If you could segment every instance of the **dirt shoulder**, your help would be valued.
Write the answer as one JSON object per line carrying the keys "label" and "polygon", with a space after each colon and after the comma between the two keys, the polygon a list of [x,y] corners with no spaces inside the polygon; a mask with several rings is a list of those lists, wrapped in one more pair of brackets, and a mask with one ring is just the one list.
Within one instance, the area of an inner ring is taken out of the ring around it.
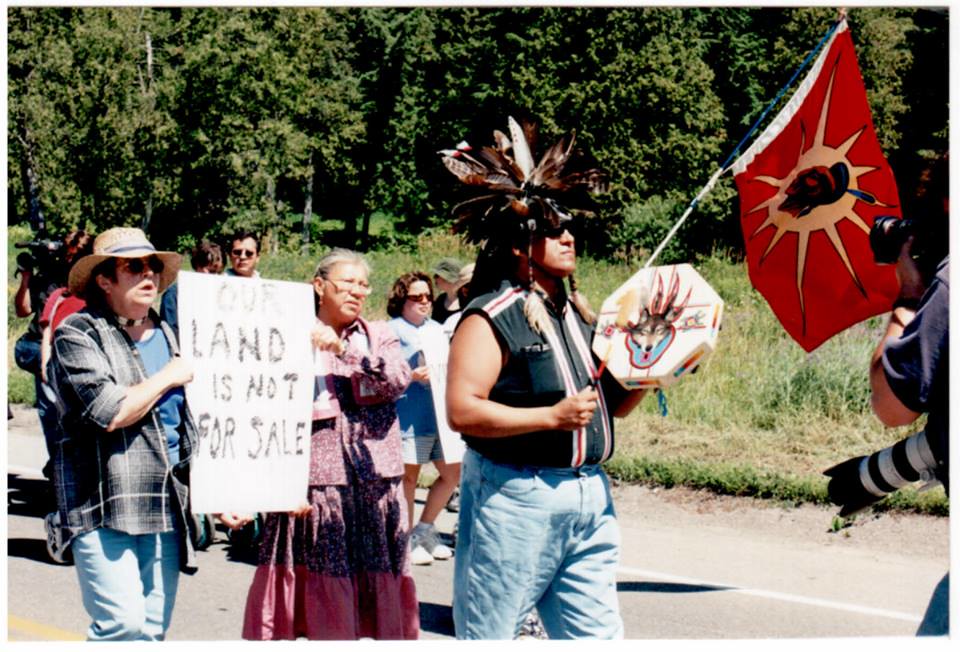
{"label": "dirt shoulder", "polygon": [[667,489],[613,482],[614,503],[620,518],[639,523],[645,521],[700,528],[747,531],[757,538],[823,545],[843,545],[881,553],[902,553],[906,550],[919,557],[938,559],[949,557],[949,518],[903,513],[861,514],[851,525],[836,532],[830,531],[835,509],[812,505],[786,506],[768,500],[717,495],[707,491],[676,487]]}

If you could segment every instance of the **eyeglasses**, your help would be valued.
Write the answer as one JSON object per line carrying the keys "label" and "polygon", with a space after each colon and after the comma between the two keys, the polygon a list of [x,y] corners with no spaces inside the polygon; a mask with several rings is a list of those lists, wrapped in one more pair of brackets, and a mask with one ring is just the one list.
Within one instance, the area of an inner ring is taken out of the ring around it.
{"label": "eyeglasses", "polygon": [[163,272],[165,266],[162,260],[156,256],[151,256],[145,259],[140,258],[120,259],[122,264],[131,275],[141,275],[148,267],[154,274],[159,274]]}
{"label": "eyeglasses", "polygon": [[408,294],[405,299],[416,303],[428,303],[432,301],[432,296],[428,293],[423,293],[419,294]]}
{"label": "eyeglasses", "polygon": [[363,296],[369,295],[372,291],[372,290],[368,283],[364,281],[338,280],[328,279],[324,279],[333,285],[338,292],[343,293],[353,292]]}
{"label": "eyeglasses", "polygon": [[232,250],[231,253],[233,256],[241,258],[251,258],[256,256],[256,251],[252,250],[238,248]]}
{"label": "eyeglasses", "polygon": [[557,226],[546,225],[542,230],[538,230],[537,235],[548,238],[560,238],[564,232],[569,232],[576,240],[579,233],[581,225],[578,220],[565,220]]}

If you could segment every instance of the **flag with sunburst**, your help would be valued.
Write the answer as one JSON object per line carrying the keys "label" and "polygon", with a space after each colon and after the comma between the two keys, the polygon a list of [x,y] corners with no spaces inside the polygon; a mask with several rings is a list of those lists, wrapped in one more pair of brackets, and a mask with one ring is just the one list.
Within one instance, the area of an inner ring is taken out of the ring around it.
{"label": "flag with sunburst", "polygon": [[732,167],[739,193],[741,218],[751,283],[763,295],[787,332],[808,352],[839,332],[871,316],[888,311],[899,290],[893,266],[875,264],[867,237],[877,215],[901,215],[895,179],[878,143],[846,20],[840,23],[799,88],[781,112]]}

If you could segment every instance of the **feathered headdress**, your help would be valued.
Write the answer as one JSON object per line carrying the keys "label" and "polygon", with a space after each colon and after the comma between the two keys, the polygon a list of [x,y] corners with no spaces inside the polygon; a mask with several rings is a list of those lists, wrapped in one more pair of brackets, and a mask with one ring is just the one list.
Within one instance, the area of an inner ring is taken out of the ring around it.
{"label": "feathered headdress", "polygon": [[608,191],[607,174],[598,168],[583,169],[582,155],[574,149],[575,132],[571,131],[552,146],[536,164],[533,153],[536,143],[536,127],[529,123],[521,124],[508,116],[509,137],[498,129],[493,131],[495,146],[485,146],[476,152],[464,140],[453,149],[440,150],[444,165],[463,183],[477,190],[477,195],[456,205],[452,211],[457,218],[453,231],[464,232],[469,241],[480,242],[515,234],[519,231],[533,232],[539,229],[558,226],[572,218],[571,211],[593,213],[593,204],[589,195]]}
{"label": "feathered headdress", "polygon": [[[575,132],[571,131],[547,150],[536,164],[533,153],[536,145],[536,127],[527,122],[523,126],[508,116],[509,137],[498,129],[493,132],[495,147],[485,146],[476,152],[464,140],[453,149],[440,150],[444,166],[462,182],[476,191],[475,196],[454,206],[452,211],[456,218],[453,231],[464,233],[468,241],[490,245],[513,243],[520,234],[528,235],[528,277],[525,282],[530,291],[523,307],[527,320],[537,333],[552,328],[542,298],[534,281],[530,248],[536,232],[547,232],[574,218],[571,212],[592,213],[594,205],[590,195],[608,191],[608,179],[605,171],[587,166],[581,153],[574,149]],[[575,278],[570,274],[571,300],[585,320],[592,323],[596,318],[585,299],[577,290]]]}

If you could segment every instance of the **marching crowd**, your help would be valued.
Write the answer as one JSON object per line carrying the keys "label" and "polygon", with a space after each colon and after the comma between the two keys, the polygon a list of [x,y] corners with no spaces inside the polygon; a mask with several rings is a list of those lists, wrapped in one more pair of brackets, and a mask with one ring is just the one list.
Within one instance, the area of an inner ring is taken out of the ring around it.
{"label": "marching crowd", "polygon": [[[430,275],[416,270],[399,277],[388,292],[388,321],[367,320],[363,309],[372,289],[368,261],[357,252],[335,248],[319,259],[312,281],[316,319],[310,338],[332,372],[337,410],[313,413],[308,489],[298,509],[263,516],[256,568],[246,601],[242,630],[244,639],[413,639],[419,636],[419,608],[411,565],[454,558],[453,617],[458,639],[510,639],[535,610],[549,638],[622,638],[616,586],[620,536],[607,477],[601,465],[614,453],[614,417],[626,416],[641,402],[645,390],[626,391],[590,353],[595,316],[576,285],[575,219],[550,196],[536,210],[509,205],[502,220],[474,219],[472,235],[483,244],[474,266],[441,260]],[[58,509],[45,520],[53,548],[73,554],[92,640],[163,640],[173,611],[180,573],[196,571],[195,518],[190,509],[189,466],[198,438],[183,389],[195,372],[179,355],[176,314],[181,254],[157,250],[139,229],[118,227],[96,236],[76,233],[66,238],[69,272],[65,289],[43,288],[25,272],[17,298],[17,315],[36,313],[37,347],[17,346],[17,362],[36,370],[38,396]],[[228,240],[229,275],[257,278],[261,242],[245,231]],[[899,336],[913,336],[912,318],[934,310],[919,290],[895,312]],[[460,502],[455,553],[440,540],[434,521],[450,500]],[[224,256],[216,245],[204,242],[192,253],[191,266],[198,272],[221,274]],[[415,524],[412,499],[421,467],[432,462],[439,475]],[[449,352],[446,379],[432,378],[423,354],[425,339]],[[892,392],[910,385],[911,366],[887,364]],[[225,513],[216,515],[231,531],[248,527],[258,515]],[[462,434],[462,456],[443,445],[444,426]],[[443,425],[431,393],[431,382],[446,385]],[[910,417],[926,409],[923,397],[904,399]]]}
{"label": "marching crowd", "polygon": [[[314,277],[316,323],[311,334],[315,350],[329,354],[339,412],[314,415],[308,493],[301,507],[287,514],[267,513],[259,540],[258,563],[247,599],[242,634],[246,639],[407,639],[419,636],[419,612],[411,565],[454,557],[433,524],[444,505],[458,500],[455,617],[458,637],[510,639],[535,607],[550,636],[622,636],[614,583],[619,538],[607,481],[599,465],[613,453],[611,415],[628,412],[642,394],[628,394],[598,372],[589,352],[590,322],[567,294],[563,280],[575,270],[574,239],[566,225],[541,237],[514,232],[513,241],[530,240],[520,251],[508,241],[486,251],[477,266],[444,258],[431,271],[404,273],[388,292],[388,322],[366,320],[362,310],[371,291],[369,264],[360,253],[336,248],[319,260]],[[170,622],[180,573],[196,570],[187,470],[198,435],[182,388],[194,375],[178,352],[176,275],[181,266],[180,254],[156,250],[139,228],[112,228],[97,236],[73,234],[67,286],[49,292],[39,320],[45,350],[38,381],[56,414],[52,428],[45,425],[58,510],[47,517],[48,535],[58,555],[72,555],[91,622],[89,640],[162,639]],[[466,472],[461,489],[461,452],[444,453],[422,341],[450,338],[447,405],[450,425],[467,434]],[[258,277],[259,241],[254,233],[239,233],[230,239],[228,275]],[[537,295],[552,331],[544,347],[530,347],[541,338],[523,316],[533,283],[544,291]],[[224,256],[217,245],[204,241],[192,252],[191,267],[200,273],[222,273]],[[438,473],[416,524],[412,501],[422,464],[433,463]],[[217,514],[227,528],[242,529],[257,515]],[[576,344],[561,348],[557,335]]]}

